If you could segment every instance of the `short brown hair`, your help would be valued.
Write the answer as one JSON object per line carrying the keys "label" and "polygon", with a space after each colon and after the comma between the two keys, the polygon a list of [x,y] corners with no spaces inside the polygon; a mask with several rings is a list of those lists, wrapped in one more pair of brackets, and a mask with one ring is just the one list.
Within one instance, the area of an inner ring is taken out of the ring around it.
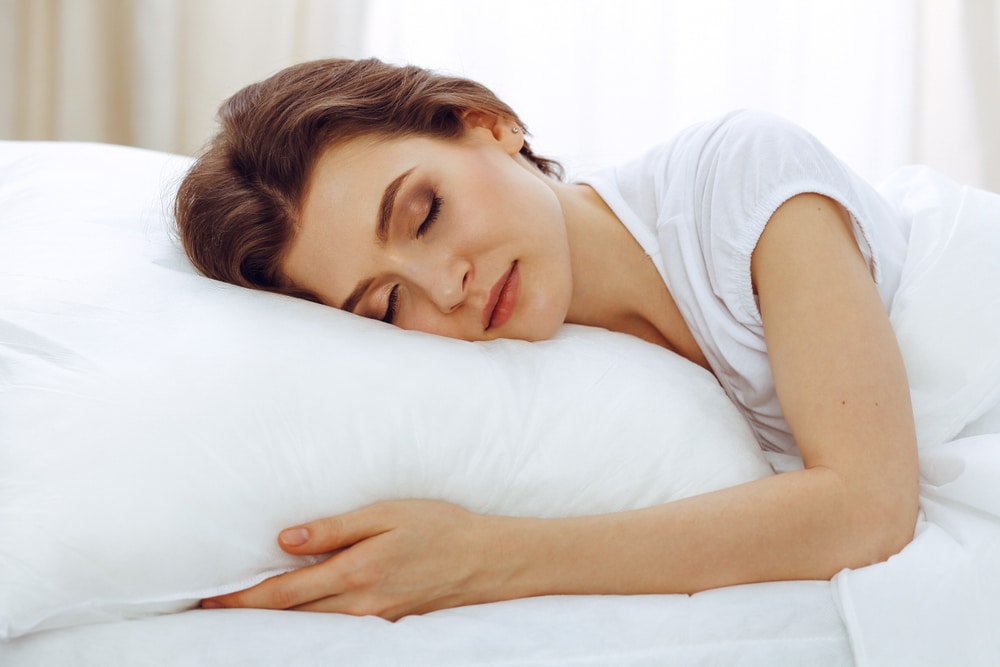
{"label": "short brown hair", "polygon": [[[194,265],[208,277],[239,285],[317,300],[314,296],[292,285],[280,268],[281,259],[293,234],[300,205],[314,164],[324,149],[333,144],[371,133],[392,136],[425,135],[450,139],[463,134],[462,112],[479,109],[511,120],[525,127],[512,109],[481,84],[462,78],[442,75],[413,66],[393,66],[374,59],[360,61],[333,59],[297,64],[243,89],[224,102],[218,113],[220,128],[182,182],[175,202],[175,217],[184,248]],[[546,175],[562,177],[559,163],[533,155],[526,141],[521,153]]]}

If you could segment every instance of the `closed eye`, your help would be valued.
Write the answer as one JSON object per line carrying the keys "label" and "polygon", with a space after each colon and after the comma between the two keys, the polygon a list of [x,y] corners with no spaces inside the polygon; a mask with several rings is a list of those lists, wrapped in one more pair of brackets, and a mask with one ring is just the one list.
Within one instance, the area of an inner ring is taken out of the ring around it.
{"label": "closed eye", "polygon": [[391,290],[388,297],[386,310],[381,321],[391,324],[393,323],[397,316],[399,304],[399,285],[395,285]]}
{"label": "closed eye", "polygon": [[430,230],[438,218],[443,201],[441,197],[434,195],[431,200],[431,204],[425,219],[418,228],[415,237],[420,238]]}

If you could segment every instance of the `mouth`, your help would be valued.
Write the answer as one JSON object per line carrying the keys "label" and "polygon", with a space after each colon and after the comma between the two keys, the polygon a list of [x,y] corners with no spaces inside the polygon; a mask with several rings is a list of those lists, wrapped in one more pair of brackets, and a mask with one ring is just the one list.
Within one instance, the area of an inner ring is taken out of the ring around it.
{"label": "mouth", "polygon": [[520,284],[520,276],[518,268],[518,262],[514,261],[510,268],[502,275],[490,290],[489,300],[483,310],[482,319],[484,330],[488,330],[502,326],[510,319],[518,300]]}

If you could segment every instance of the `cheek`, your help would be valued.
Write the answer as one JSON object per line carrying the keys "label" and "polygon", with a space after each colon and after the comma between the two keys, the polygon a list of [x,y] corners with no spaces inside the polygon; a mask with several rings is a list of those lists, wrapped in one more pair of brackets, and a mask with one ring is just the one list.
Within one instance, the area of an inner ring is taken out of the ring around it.
{"label": "cheek", "polygon": [[551,338],[564,323],[568,314],[572,295],[572,285],[569,270],[548,273],[540,277],[533,290],[525,295],[525,307],[522,324],[529,331],[523,337],[533,340],[541,340]]}
{"label": "cheek", "polygon": [[433,309],[424,309],[419,308],[407,313],[399,322],[400,328],[446,337],[469,340],[468,336],[458,329],[456,319],[447,317]]}

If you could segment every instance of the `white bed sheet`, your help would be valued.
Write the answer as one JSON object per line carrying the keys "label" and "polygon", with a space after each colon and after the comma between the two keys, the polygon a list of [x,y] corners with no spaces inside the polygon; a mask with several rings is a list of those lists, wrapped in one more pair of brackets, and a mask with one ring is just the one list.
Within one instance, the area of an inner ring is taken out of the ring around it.
{"label": "white bed sheet", "polygon": [[373,617],[357,618],[307,613],[248,610],[196,611],[139,620],[55,630],[27,636],[0,647],[0,663],[8,667],[33,667],[39,665],[196,667],[214,665],[349,665],[356,667],[403,665],[416,667],[559,666],[768,665],[852,666],[849,644],[827,582],[785,582],[728,588],[691,595],[616,597],[582,596],[535,598],[441,611],[392,623]]}

